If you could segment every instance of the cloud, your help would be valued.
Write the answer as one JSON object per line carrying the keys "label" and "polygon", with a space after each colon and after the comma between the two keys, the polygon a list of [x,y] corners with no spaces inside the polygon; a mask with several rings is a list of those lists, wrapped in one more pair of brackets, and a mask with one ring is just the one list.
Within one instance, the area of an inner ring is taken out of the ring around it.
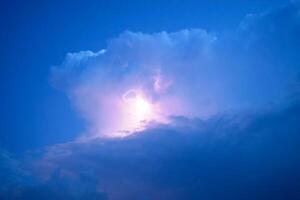
{"label": "cloud", "polygon": [[[212,47],[216,41],[216,37],[203,30],[197,29],[185,30],[173,33],[162,32],[153,34],[135,33],[127,31],[116,38],[109,41],[106,50],[96,53],[88,51],[69,54],[63,64],[53,69],[54,79],[54,83],[58,83],[60,87],[65,89],[70,96],[76,107],[85,119],[90,123],[90,127],[96,134],[111,133],[116,131],[132,129],[131,125],[135,126],[134,113],[127,109],[128,106],[122,101],[122,97],[129,91],[136,91],[146,97],[155,108],[154,116],[148,120],[162,121],[160,119],[170,115],[192,115],[201,114],[205,115],[211,112],[214,108],[207,104],[201,107],[200,101],[210,101],[211,96],[217,95],[215,90],[204,87],[204,83],[199,76],[198,68],[202,68],[206,71],[211,71],[204,65],[209,65]],[[196,103],[202,111],[198,112],[193,109]],[[205,89],[210,89],[199,96],[198,93]],[[191,84],[191,81],[195,81],[199,84]],[[112,131],[112,127],[119,129]]]}

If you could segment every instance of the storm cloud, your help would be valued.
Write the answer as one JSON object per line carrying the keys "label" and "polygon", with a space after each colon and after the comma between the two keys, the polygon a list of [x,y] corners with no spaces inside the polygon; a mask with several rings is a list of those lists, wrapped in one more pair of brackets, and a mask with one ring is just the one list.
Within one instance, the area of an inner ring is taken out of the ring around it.
{"label": "storm cloud", "polygon": [[[128,31],[109,41],[106,48],[97,52],[85,51],[68,54],[64,62],[52,69],[52,84],[67,94],[74,106],[87,123],[87,129],[82,138],[67,143],[54,145],[34,152],[28,152],[23,158],[15,159],[4,153],[0,155],[1,166],[7,166],[1,176],[1,188],[0,197],[8,199],[108,199],[112,200],[137,199],[202,199],[206,200],[233,199],[299,199],[300,195],[300,124],[299,83],[300,55],[300,8],[299,3],[294,2],[284,7],[259,14],[248,15],[236,29],[223,33],[210,33],[201,29],[189,29],[171,33],[163,32],[148,34]],[[160,115],[169,119],[167,124],[155,119],[149,121],[144,130],[135,131],[127,137],[113,138],[93,137],[104,135],[113,128],[126,129],[124,117],[118,102],[131,89],[142,90],[151,102],[160,106]],[[11,176],[18,177],[18,181],[10,182]]]}

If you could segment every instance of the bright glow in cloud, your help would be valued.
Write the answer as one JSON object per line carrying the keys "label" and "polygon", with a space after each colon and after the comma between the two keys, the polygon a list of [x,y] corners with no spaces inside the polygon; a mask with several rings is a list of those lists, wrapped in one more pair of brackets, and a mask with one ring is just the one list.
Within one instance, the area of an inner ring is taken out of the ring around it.
{"label": "bright glow in cloud", "polygon": [[154,121],[158,121],[162,122],[158,114],[159,111],[156,106],[149,101],[141,91],[137,91],[132,89],[128,91],[123,95],[122,110],[124,110],[122,118],[125,119],[127,124],[124,124],[124,126],[128,130],[126,130],[122,133],[121,131],[120,134],[126,136],[124,135],[130,134],[130,131],[136,131],[143,130],[144,126],[148,123],[146,122]]}
{"label": "bright glow in cloud", "polygon": [[145,121],[147,121],[152,118],[151,117],[153,113],[152,106],[146,99],[146,98],[141,95],[143,94],[140,94],[134,90],[130,90],[123,95],[123,99],[125,103],[125,105],[129,111],[128,112],[135,117],[138,122]]}
{"label": "bright glow in cloud", "polygon": [[135,107],[135,109],[134,110],[137,121],[139,121],[139,122],[147,120],[151,114],[151,106],[143,97],[139,96],[137,96],[134,101]]}

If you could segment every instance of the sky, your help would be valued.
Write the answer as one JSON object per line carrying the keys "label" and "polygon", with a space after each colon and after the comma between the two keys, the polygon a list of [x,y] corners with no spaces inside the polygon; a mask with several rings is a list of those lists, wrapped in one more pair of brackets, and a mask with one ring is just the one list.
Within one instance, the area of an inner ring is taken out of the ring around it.
{"label": "sky", "polygon": [[300,128],[299,124],[300,114],[300,6],[299,1],[276,0],[272,1],[190,1],[131,1],[29,1],[25,2],[0,1],[0,43],[2,47],[0,54],[0,90],[1,94],[0,107],[1,112],[0,127],[0,199],[93,199],[98,200],[151,199],[229,199],[299,199],[300,177]]}

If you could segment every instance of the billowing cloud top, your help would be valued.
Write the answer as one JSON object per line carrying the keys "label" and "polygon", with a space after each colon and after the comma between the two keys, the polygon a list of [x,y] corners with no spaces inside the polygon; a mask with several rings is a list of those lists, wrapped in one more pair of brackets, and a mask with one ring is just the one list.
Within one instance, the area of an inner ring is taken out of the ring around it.
{"label": "billowing cloud top", "polygon": [[[212,67],[213,48],[217,38],[203,30],[185,30],[174,33],[168,33],[164,32],[153,34],[126,32],[109,42],[107,48],[96,53],[88,51],[69,54],[62,66],[54,68],[54,81],[67,90],[79,111],[89,122],[96,134],[114,133],[120,131],[130,131],[138,126],[139,120],[156,121],[160,122],[170,115],[181,115],[190,116],[210,114],[215,111],[217,102],[213,102],[213,99],[221,99],[221,90],[217,90],[213,83],[217,77],[207,77],[216,75],[210,67]],[[151,114],[136,120],[135,111],[123,98],[130,93],[136,93],[133,95],[141,95],[151,106]],[[194,109],[196,104],[199,110]]]}

